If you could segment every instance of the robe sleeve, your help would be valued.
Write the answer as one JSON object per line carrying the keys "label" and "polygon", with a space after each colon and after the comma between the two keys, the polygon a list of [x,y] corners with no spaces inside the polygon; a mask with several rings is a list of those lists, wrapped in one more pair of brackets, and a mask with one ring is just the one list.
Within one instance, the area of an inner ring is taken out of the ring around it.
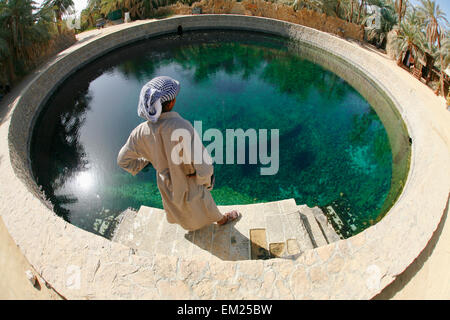
{"label": "robe sleeve", "polygon": [[200,152],[200,147],[198,150],[194,150],[196,143],[201,147],[202,157],[199,159],[203,159],[200,164],[193,162],[193,165],[195,169],[197,183],[204,186],[208,188],[212,188],[212,177],[214,173],[214,168],[212,164],[212,160],[209,154],[203,144],[200,138],[194,128],[192,128],[193,134],[191,146],[193,155],[195,151]]}
{"label": "robe sleeve", "polygon": [[130,173],[134,176],[146,166],[150,162],[143,158],[142,154],[139,152],[138,141],[136,130],[133,130],[124,146],[123,146],[119,152],[117,160],[117,164],[125,170]]}
{"label": "robe sleeve", "polygon": [[[187,175],[195,174],[197,184],[203,185],[207,188],[212,188],[212,177],[214,172],[214,168],[212,164],[212,160],[210,156],[197,133],[191,124],[185,120],[178,121],[174,126],[171,126],[171,132],[164,135],[166,141],[164,143],[166,147],[166,153],[168,158],[171,156],[173,149],[181,142],[177,141],[172,141],[171,133],[174,128],[179,129],[184,129],[188,131],[190,136],[190,152],[187,152],[191,155],[190,159],[190,163],[182,163],[181,165],[183,172]],[[187,144],[181,143],[182,153],[186,153]],[[196,163],[195,158],[195,153],[198,153],[196,159],[201,159],[200,163]]]}

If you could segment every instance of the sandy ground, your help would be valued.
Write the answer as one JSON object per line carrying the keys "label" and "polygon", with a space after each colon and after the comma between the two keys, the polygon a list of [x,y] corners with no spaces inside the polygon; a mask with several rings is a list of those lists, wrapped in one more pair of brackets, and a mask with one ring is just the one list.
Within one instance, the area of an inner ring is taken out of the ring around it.
{"label": "sandy ground", "polygon": [[429,244],[415,261],[390,285],[383,290],[375,299],[450,299],[450,223],[448,217],[449,202],[447,204],[446,211],[439,226]]}
{"label": "sandy ground", "polygon": [[[448,206],[439,227],[426,249],[420,255],[397,279],[375,298],[380,299],[450,299],[450,223],[447,218],[448,212]],[[0,299],[62,299],[52,288],[47,288],[43,280],[39,278],[39,284],[34,288],[25,275],[25,270],[34,270],[16,245],[6,229],[4,224],[0,217],[0,274],[7,275],[0,278]],[[34,76],[31,74],[15,87],[12,92],[0,102],[0,122],[10,115],[8,105]],[[77,35],[78,42],[89,40],[105,33],[110,33],[128,26],[125,24],[113,26],[103,29],[90,31]],[[392,72],[407,72],[400,68],[394,67]],[[395,63],[382,53],[375,52],[383,56],[391,63]],[[415,86],[420,87],[426,86],[417,80]],[[445,108],[445,102],[442,97],[442,107]],[[373,48],[366,47],[369,51],[374,51]],[[137,21],[133,23],[144,23]]]}
{"label": "sandy ground", "polygon": [[0,218],[0,273],[2,276],[0,279],[0,299],[31,299],[35,300],[52,299],[61,299],[61,297],[54,291],[46,286],[44,281],[39,278],[35,286],[29,281],[25,273],[28,269],[35,274],[34,270],[15,243],[7,231],[2,219]]}

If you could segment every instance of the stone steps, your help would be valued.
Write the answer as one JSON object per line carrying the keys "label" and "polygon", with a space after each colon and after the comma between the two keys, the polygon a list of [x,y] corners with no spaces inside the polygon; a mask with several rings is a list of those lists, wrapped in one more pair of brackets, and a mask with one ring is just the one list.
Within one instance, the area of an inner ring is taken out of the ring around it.
{"label": "stone steps", "polygon": [[321,209],[317,207],[313,207],[312,210],[316,220],[319,224],[320,228],[326,239],[327,243],[331,243],[340,240],[340,236],[338,234],[334,229],[331,223],[329,222],[327,217]]}
{"label": "stone steps", "polygon": [[311,208],[305,205],[298,206],[301,216],[302,220],[307,231],[311,241],[314,248],[317,247],[324,246],[330,243],[340,240],[339,236],[328,221],[327,217],[320,208],[316,207]]}
{"label": "stone steps", "polygon": [[237,221],[221,226],[213,224],[193,232],[186,231],[176,224],[169,224],[166,220],[164,210],[142,206],[138,212],[130,209],[123,212],[112,240],[126,245],[142,255],[157,253],[187,258],[199,257],[206,260],[215,258],[231,261],[255,259],[266,259],[275,257],[286,258],[296,257],[305,251],[321,245],[326,245],[332,237],[323,235],[321,228],[313,210],[305,206],[297,206],[294,199],[259,204],[224,206],[219,206],[219,210],[224,213],[234,209],[241,212],[241,218]]}

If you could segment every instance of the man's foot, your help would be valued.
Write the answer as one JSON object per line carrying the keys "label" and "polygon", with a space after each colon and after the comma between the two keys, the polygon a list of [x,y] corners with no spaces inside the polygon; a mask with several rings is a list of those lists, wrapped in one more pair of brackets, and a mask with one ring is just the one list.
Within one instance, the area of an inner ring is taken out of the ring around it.
{"label": "man's foot", "polygon": [[223,225],[231,221],[232,221],[236,220],[239,216],[239,212],[235,210],[232,210],[232,211],[225,213],[223,218],[216,223],[219,225]]}

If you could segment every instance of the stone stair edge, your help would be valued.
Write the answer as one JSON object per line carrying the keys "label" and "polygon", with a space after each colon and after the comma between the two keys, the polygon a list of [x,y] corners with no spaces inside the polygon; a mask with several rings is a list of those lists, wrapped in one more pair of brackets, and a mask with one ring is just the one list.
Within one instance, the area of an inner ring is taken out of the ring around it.
{"label": "stone stair edge", "polygon": [[320,247],[325,245],[329,243],[324,231],[319,221],[317,221],[313,208],[306,205],[299,205],[298,207],[304,224],[309,234],[314,247]]}
{"label": "stone stair edge", "polygon": [[136,216],[138,212],[139,211],[135,209],[130,207],[120,213],[115,219],[116,221],[116,226],[114,230],[110,239],[110,241],[116,242],[115,239],[115,238],[119,231],[122,223],[128,215],[132,214]]}
{"label": "stone stair edge", "polygon": [[[292,202],[297,206],[298,206],[296,203],[294,198],[287,198],[289,199],[284,199],[280,200],[265,202],[249,204],[243,204],[223,205],[218,205],[219,210],[222,209],[227,209],[233,207],[254,207],[267,205],[277,203],[281,203]],[[132,210],[136,212],[137,212],[141,211],[144,207],[144,209],[153,209],[159,211],[164,211],[164,209],[153,207],[143,205],[142,204],[138,210],[132,209],[134,208],[129,208],[123,212],[128,210]],[[122,213],[118,216],[122,215],[123,211]],[[295,210],[292,211],[295,212]]]}

